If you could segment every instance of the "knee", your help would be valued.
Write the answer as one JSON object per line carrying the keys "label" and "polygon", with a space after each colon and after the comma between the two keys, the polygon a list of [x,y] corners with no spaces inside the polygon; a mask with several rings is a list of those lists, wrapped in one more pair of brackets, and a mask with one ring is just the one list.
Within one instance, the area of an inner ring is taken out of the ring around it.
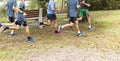
{"label": "knee", "polygon": [[75,21],[76,24],[78,24],[78,21]]}
{"label": "knee", "polygon": [[21,29],[19,28],[21,27],[16,27],[17,30]]}
{"label": "knee", "polygon": [[70,23],[70,26],[73,26],[74,24],[75,23]]}
{"label": "knee", "polygon": [[91,22],[90,18],[88,18],[88,22]]}
{"label": "knee", "polygon": [[20,26],[16,26],[16,29],[19,30],[20,28]]}
{"label": "knee", "polygon": [[80,17],[76,19],[78,20],[76,21],[81,21],[82,19],[82,17]]}
{"label": "knee", "polygon": [[52,25],[50,24],[52,23],[48,23],[48,26]]}

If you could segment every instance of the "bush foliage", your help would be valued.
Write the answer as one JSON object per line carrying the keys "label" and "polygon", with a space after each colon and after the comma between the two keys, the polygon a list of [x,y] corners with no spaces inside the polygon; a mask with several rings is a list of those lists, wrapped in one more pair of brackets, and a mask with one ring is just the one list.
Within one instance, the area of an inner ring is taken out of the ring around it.
{"label": "bush foliage", "polygon": [[120,0],[90,0],[91,8],[89,9],[94,10],[111,10],[120,9]]}

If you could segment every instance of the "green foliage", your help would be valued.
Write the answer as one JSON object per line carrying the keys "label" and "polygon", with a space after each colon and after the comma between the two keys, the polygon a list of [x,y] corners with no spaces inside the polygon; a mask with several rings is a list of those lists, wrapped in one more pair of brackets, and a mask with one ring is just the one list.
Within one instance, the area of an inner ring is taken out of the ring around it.
{"label": "green foliage", "polygon": [[5,17],[6,15],[6,5],[2,5],[4,6],[0,7],[0,14],[1,12],[0,17]]}
{"label": "green foliage", "polygon": [[43,8],[47,8],[47,4],[49,0],[33,0],[31,3],[31,7],[30,5],[31,9],[35,9],[38,8],[36,9]]}
{"label": "green foliage", "polygon": [[46,8],[47,4],[49,0],[37,0],[38,2],[38,6],[44,8]]}
{"label": "green foliage", "polygon": [[120,7],[120,0],[96,0],[92,1],[94,0],[90,0],[91,8],[89,9],[94,10],[106,10],[119,9]]}

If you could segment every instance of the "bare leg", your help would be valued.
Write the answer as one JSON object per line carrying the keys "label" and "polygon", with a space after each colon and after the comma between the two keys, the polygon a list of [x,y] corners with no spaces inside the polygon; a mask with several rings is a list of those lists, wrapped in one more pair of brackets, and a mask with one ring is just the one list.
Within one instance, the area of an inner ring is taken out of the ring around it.
{"label": "bare leg", "polygon": [[78,21],[75,22],[76,26],[75,24],[77,32],[80,32]]}
{"label": "bare leg", "polygon": [[[14,30],[11,30],[10,34],[12,34],[10,35],[14,34]],[[14,24],[15,26],[15,21]]]}
{"label": "bare leg", "polygon": [[18,25],[12,25],[14,26],[9,26],[8,25],[9,29],[16,30],[20,29],[20,26]]}
{"label": "bare leg", "polygon": [[55,31],[58,31],[58,21],[56,20],[55,19],[54,24]]}
{"label": "bare leg", "polygon": [[25,26],[25,28],[27,39],[28,42],[32,42],[36,40],[36,38],[31,37],[29,29],[29,26]]}
{"label": "bare leg", "polygon": [[63,28],[69,27],[74,25],[74,23],[70,22],[70,24],[67,24],[63,25]]}
{"label": "bare leg", "polygon": [[91,21],[90,17],[87,16],[88,24],[90,27],[91,25]]}
{"label": "bare leg", "polygon": [[8,29],[16,30],[20,28],[20,26],[13,23],[12,24],[8,23],[2,23],[3,26],[7,26],[6,25],[10,28]]}
{"label": "bare leg", "polygon": [[27,37],[30,37],[29,26],[26,26],[25,29]]}
{"label": "bare leg", "polygon": [[79,21],[81,21],[83,17],[80,17],[76,19]]}
{"label": "bare leg", "polygon": [[50,26],[52,22],[49,20],[47,22],[43,22],[44,25]]}
{"label": "bare leg", "polygon": [[[6,26],[5,25],[1,27],[1,29],[0,29],[0,33],[6,30],[7,30],[7,29],[16,30],[20,29],[20,26],[19,25],[8,25],[8,26]],[[4,27],[5,26],[5,27]]]}
{"label": "bare leg", "polygon": [[81,32],[79,28],[79,24],[77,20],[75,23],[76,23],[76,27],[77,33],[78,36],[82,36],[84,33],[85,32]]}
{"label": "bare leg", "polygon": [[69,24],[61,25],[59,25],[58,31],[62,31],[60,30],[67,27],[70,27],[74,25],[74,23],[70,22]]}
{"label": "bare leg", "polygon": [[10,34],[14,34],[14,29],[13,31],[12,29]]}

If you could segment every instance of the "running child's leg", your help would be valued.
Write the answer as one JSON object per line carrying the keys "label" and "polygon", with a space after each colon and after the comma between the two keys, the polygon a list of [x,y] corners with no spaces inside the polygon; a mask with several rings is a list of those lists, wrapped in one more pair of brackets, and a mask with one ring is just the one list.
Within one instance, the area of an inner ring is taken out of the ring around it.
{"label": "running child's leg", "polygon": [[47,22],[41,22],[40,25],[44,25],[49,26],[52,24],[51,20],[47,20]]}
{"label": "running child's leg", "polygon": [[[9,17],[9,22],[15,24],[15,17]],[[11,30],[10,34],[8,35],[12,36],[16,36],[16,34],[14,34],[14,30]]]}
{"label": "running child's leg", "polygon": [[55,32],[57,34],[61,33],[58,31],[58,21],[56,20],[54,20],[54,24]]}
{"label": "running child's leg", "polygon": [[77,36],[81,36],[85,33],[81,31],[80,32],[79,26],[79,22],[76,20],[75,24],[77,32]]}
{"label": "running child's leg", "polygon": [[29,26],[28,26],[26,21],[23,21],[23,26],[25,26],[25,28],[27,39],[28,42],[32,42],[36,40],[36,38],[31,37],[29,29]]}
{"label": "running child's leg", "polygon": [[89,11],[87,9],[86,14],[87,20],[88,22],[88,27],[89,25],[88,29],[90,30],[93,30],[94,28],[95,27],[91,25],[91,20]]}
{"label": "running child's leg", "polygon": [[5,31],[9,29],[14,30],[19,29],[21,27],[19,25],[9,24],[1,23],[2,26],[3,24],[3,29],[1,29],[0,33]]}

